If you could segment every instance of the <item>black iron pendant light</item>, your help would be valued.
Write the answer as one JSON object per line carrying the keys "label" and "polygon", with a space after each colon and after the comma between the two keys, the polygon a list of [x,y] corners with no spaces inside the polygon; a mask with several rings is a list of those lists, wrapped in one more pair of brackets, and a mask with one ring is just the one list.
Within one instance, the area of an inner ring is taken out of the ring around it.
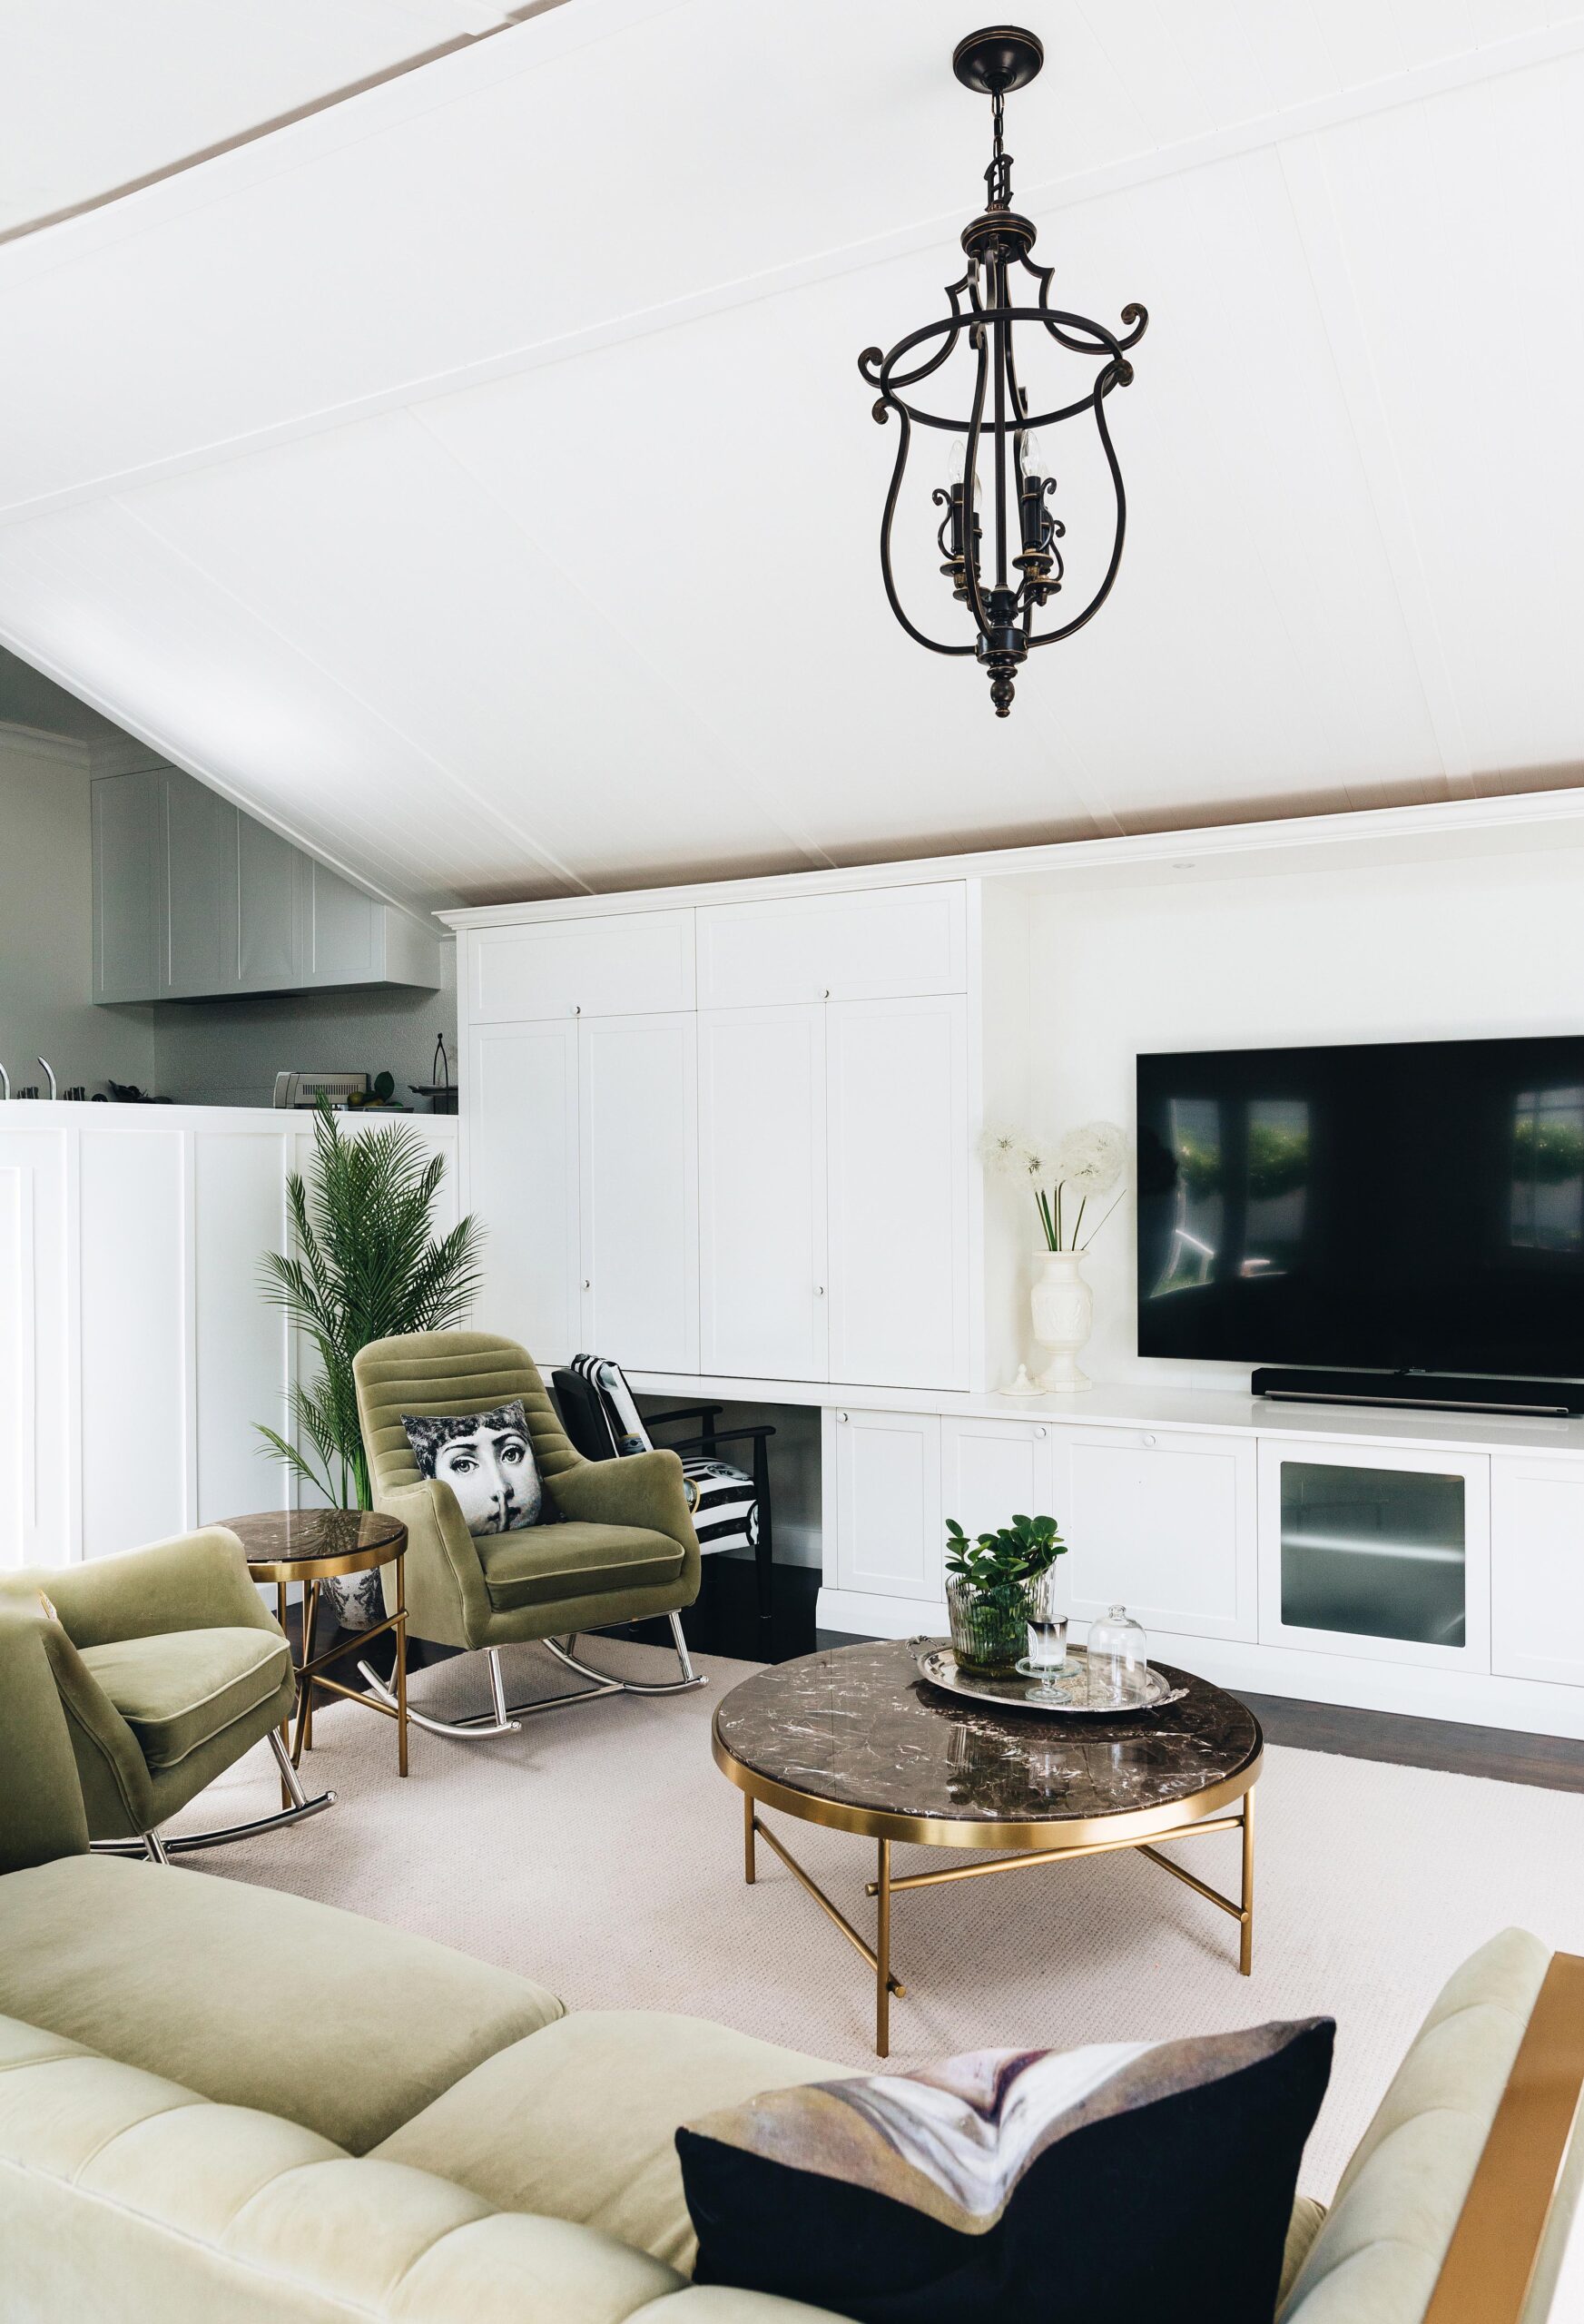
{"label": "black iron pendant light", "polygon": [[[1011,156],[1004,151],[1004,98],[1034,80],[1044,64],[1041,42],[1027,30],[1001,25],[976,33],[958,44],[952,68],[959,83],[993,101],[993,143],[986,206],[961,233],[968,269],[947,290],[951,314],[903,336],[887,354],[871,346],[858,359],[861,375],[879,393],[872,415],[879,423],[898,413],[900,438],[881,525],[881,567],[891,610],[910,637],[935,653],[976,656],[988,674],[997,716],[1010,713],[1016,673],[1031,649],[1068,637],[1091,619],[1110,593],[1120,561],[1126,526],[1126,492],[1105,416],[1105,398],[1135,376],[1127,354],[1144,334],[1148,315],[1136,302],[1122,308],[1123,336],[1048,302],[1053,268],[1036,266],[1029,258],[1037,229],[1011,208]],[[1110,558],[1099,586],[1083,609],[1057,626],[1037,633],[1034,616],[1063,589],[1065,527],[1048,504],[1057,480],[1035,432],[1092,413],[1115,489],[1116,522]],[[890,537],[915,425],[947,432],[952,440],[951,475],[931,496],[944,512],[938,537],[952,596],[970,610],[977,635],[972,642],[940,643],[919,629],[901,606],[892,570]],[[1047,333],[1068,352],[1101,359],[1092,389],[1074,402],[1032,413],[1015,356],[1014,331],[1018,324]],[[940,369],[963,340],[977,361],[971,405],[966,420],[923,409],[902,394]],[[984,443],[992,474],[989,575],[985,574],[979,457]],[[1008,283],[1014,266],[1020,267],[1038,283],[1037,303],[1017,305]],[[935,341],[942,342],[907,369],[898,366]]]}

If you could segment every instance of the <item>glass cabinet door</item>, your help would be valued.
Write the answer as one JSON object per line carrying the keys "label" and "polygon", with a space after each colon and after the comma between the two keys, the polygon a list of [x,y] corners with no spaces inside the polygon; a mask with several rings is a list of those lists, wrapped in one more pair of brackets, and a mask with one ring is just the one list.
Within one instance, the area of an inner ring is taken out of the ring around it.
{"label": "glass cabinet door", "polygon": [[1484,1664],[1488,1652],[1488,1474],[1483,1456],[1375,1453],[1371,1450],[1286,1443],[1262,1445],[1262,1632],[1323,1649],[1405,1660]]}

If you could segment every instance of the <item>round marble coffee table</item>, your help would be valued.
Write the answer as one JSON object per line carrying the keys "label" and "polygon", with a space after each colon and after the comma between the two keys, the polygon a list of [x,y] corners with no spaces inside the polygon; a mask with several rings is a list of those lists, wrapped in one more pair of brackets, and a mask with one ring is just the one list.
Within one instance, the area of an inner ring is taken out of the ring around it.
{"label": "round marble coffee table", "polygon": [[[1251,1970],[1253,1920],[1252,1793],[1262,1766],[1263,1734],[1255,1716],[1234,1697],[1189,1673],[1156,1664],[1185,1696],[1162,1709],[1099,1720],[1058,1718],[979,1707],[925,1682],[915,1667],[914,1642],[890,1641],[839,1648],[766,1669],[732,1690],[718,1706],[712,1732],[715,1763],[744,1793],[744,1879],[754,1881],[756,1837],[764,1840],[875,1971],[877,2053],[889,2054],[889,1997],[906,1992],[890,1969],[891,1897],[900,1892],[1018,1870],[1052,1860],[1135,1848],[1240,1923],[1239,1970]],[[877,1932],[871,1946],[759,1817],[760,1807],[877,1839]],[[1151,1843],[1236,1829],[1242,1836],[1241,1895],[1235,1903],[1158,1851]],[[892,1876],[891,1846],[898,1841],[943,1847],[1017,1851],[990,1860]]]}

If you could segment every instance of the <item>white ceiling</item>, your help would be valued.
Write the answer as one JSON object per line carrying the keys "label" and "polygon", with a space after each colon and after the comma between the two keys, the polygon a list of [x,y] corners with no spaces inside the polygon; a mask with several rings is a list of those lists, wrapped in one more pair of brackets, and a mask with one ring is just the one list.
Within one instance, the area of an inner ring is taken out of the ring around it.
{"label": "white ceiling", "polygon": [[[924,655],[897,630],[881,596],[875,535],[895,439],[872,423],[855,356],[933,317],[986,160],[986,113],[949,75],[965,0],[810,0],[776,11],[712,0],[574,1],[94,213],[0,248],[0,291],[15,355],[0,381],[0,638],[131,730],[390,896],[428,905],[556,892],[1584,781],[1577,547],[1584,530],[1584,8],[1492,0],[1038,0],[1047,74],[1008,107],[1018,204],[1037,219],[1058,301],[1107,319],[1142,298],[1153,319],[1113,422],[1130,495],[1128,548],[1112,602],[1082,635],[1033,660],[1002,723],[972,666]],[[956,614],[920,547],[918,609],[943,635]],[[1076,564],[1089,497],[1080,466],[1062,484]]]}
{"label": "white ceiling", "polygon": [[474,0],[270,0],[266,7],[221,0],[5,0],[0,8],[0,235],[17,231],[149,178],[438,48],[480,35],[524,9]]}

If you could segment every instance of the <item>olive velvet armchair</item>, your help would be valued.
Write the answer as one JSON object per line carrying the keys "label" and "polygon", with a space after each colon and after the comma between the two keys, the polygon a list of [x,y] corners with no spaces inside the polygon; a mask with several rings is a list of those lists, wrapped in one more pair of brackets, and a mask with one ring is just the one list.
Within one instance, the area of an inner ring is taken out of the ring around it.
{"label": "olive velvet armchair", "polygon": [[[491,1696],[490,1710],[448,1723],[408,1709],[409,1718],[433,1731],[475,1738],[519,1731],[522,1714],[606,1693],[670,1694],[705,1683],[692,1669],[679,1616],[699,1591],[700,1557],[681,1460],[664,1449],[620,1462],[590,1462],[573,1449],[536,1364],[524,1348],[509,1339],[467,1330],[396,1336],[370,1344],[353,1359],[359,1410],[375,1507],[408,1526],[406,1582],[408,1635],[445,1647],[486,1653]],[[496,1534],[471,1535],[449,1483],[421,1476],[403,1423],[404,1415],[457,1417],[521,1400],[545,1494],[546,1521]],[[576,1652],[579,1633],[660,1616],[668,1617],[681,1676],[658,1685],[615,1678],[584,1662]],[[585,1684],[549,1698],[508,1707],[500,1661],[502,1646],[537,1641]],[[367,1663],[359,1666],[366,1682],[386,1700],[395,1701],[385,1683]]]}
{"label": "olive velvet armchair", "polygon": [[[15,1572],[0,1579],[0,1617],[34,1630],[65,1716],[92,1846],[154,1857],[219,1844],[298,1820],[331,1804],[334,1794],[307,1797],[278,1731],[293,1708],[296,1684],[285,1638],[260,1600],[237,1535],[218,1525],[143,1548],[58,1570]],[[267,1739],[283,1783],[281,1812],[245,1824],[162,1837],[160,1827],[246,1752]]]}

